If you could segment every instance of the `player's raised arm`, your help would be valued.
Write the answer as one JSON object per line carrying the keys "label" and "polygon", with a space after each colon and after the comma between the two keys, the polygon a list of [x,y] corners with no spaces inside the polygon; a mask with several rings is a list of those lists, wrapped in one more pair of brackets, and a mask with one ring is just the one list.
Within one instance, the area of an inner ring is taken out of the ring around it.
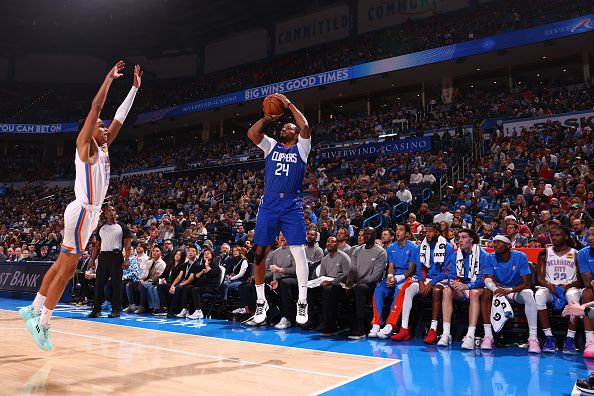
{"label": "player's raised arm", "polygon": [[91,108],[78,135],[76,143],[79,156],[83,162],[88,162],[94,153],[94,147],[92,150],[90,143],[99,117],[104,105],[110,87],[113,80],[122,76],[121,72],[125,66],[124,61],[118,61],[114,67],[109,72],[92,102]]}
{"label": "player's raised arm", "polygon": [[300,136],[305,139],[310,139],[311,135],[308,122],[304,115],[301,112],[285,95],[281,94],[272,94],[280,100],[281,100],[285,108],[290,110],[300,131]]}
{"label": "player's raised arm", "polygon": [[140,87],[143,73],[139,65],[134,66],[133,85],[125,99],[117,110],[113,120],[108,130],[108,138],[107,142],[108,146],[115,140],[126,118],[128,113],[131,108],[137,92]]}
{"label": "player's raised arm", "polygon": [[262,141],[264,137],[264,128],[268,125],[275,119],[274,116],[265,116],[259,120],[251,126],[247,133],[248,138],[256,145],[259,145]]}

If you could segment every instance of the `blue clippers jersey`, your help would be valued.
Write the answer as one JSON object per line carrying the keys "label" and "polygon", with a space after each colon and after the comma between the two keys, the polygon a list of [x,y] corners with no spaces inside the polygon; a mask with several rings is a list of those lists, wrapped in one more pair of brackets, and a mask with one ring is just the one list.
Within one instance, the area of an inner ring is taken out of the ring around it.
{"label": "blue clippers jersey", "polygon": [[299,151],[297,144],[288,149],[274,141],[274,146],[265,158],[265,166],[264,170],[265,176],[265,186],[264,197],[268,193],[300,194],[306,170],[306,164],[301,157]]}

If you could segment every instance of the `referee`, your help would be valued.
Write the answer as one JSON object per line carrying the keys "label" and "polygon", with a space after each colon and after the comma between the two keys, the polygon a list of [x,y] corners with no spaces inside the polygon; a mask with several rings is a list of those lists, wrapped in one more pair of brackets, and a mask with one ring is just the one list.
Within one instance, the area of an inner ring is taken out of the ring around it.
{"label": "referee", "polygon": [[107,316],[110,318],[116,318],[120,316],[122,301],[122,283],[123,269],[128,267],[131,250],[131,242],[132,236],[128,227],[124,224],[116,221],[115,208],[110,205],[105,205],[103,210],[106,217],[106,223],[99,228],[93,258],[98,257],[98,263],[96,273],[96,281],[94,294],[93,309],[89,316],[91,318],[99,317],[101,312],[101,305],[104,299],[104,287],[110,277],[112,291],[112,300],[111,298],[112,312]]}

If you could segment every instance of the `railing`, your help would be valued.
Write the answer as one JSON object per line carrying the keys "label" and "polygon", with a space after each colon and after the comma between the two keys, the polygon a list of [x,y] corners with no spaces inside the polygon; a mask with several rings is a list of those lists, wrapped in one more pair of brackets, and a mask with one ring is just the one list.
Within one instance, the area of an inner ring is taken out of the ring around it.
{"label": "railing", "polygon": [[379,224],[373,228],[378,229],[382,226],[383,222],[383,217],[380,213],[376,213],[376,214],[364,220],[362,224],[362,228],[368,227],[367,226],[371,220],[377,217],[381,218],[380,219]]}
{"label": "railing", "polygon": [[425,203],[429,201],[431,197],[431,189],[429,188],[424,188],[421,193],[421,203]]}
{"label": "railing", "polygon": [[408,203],[404,202],[401,202],[397,204],[392,208],[392,219],[401,222],[405,222],[406,220],[406,215],[407,215],[409,211],[409,207]]}

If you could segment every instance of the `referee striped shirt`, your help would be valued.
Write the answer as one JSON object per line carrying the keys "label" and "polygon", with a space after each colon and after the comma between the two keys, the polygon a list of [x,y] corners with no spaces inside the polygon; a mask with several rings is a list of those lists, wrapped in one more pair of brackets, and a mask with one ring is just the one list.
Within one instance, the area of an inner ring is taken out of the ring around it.
{"label": "referee striped shirt", "polygon": [[113,224],[105,224],[101,226],[97,235],[97,240],[101,242],[101,252],[111,252],[117,249],[122,252],[123,248],[124,240],[132,238],[131,232],[127,226],[119,221]]}

